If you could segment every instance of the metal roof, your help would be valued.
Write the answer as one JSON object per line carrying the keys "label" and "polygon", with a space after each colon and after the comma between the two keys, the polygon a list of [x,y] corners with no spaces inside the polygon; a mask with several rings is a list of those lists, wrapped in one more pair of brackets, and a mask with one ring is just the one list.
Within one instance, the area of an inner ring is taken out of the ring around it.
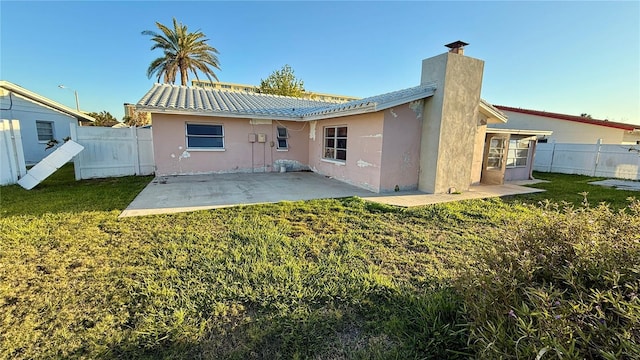
{"label": "metal roof", "polygon": [[1,88],[19,95],[32,101],[46,106],[67,114],[72,116],[80,120],[84,120],[94,122],[95,118],[66,106],[40,95],[19,86],[8,81],[0,80],[0,88]]}
{"label": "metal roof", "polygon": [[431,96],[435,91],[435,85],[428,84],[344,103],[317,101],[291,97],[243,92],[235,92],[213,89],[181,86],[166,84],[154,84],[152,88],[144,95],[136,105],[137,109],[157,113],[174,113],[213,116],[243,117],[294,120],[303,121],[378,111],[402,104]]}

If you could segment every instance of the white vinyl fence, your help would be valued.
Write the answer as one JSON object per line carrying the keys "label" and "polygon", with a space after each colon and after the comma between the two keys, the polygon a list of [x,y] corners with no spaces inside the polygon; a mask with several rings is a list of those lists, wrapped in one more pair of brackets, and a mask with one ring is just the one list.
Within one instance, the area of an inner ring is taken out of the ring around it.
{"label": "white vinyl fence", "polygon": [[0,122],[0,185],[4,185],[15,184],[19,178],[26,174],[25,162],[22,143],[21,139],[20,124],[19,120],[10,120],[2,119]]}
{"label": "white vinyl fence", "polygon": [[640,146],[633,145],[603,144],[599,143],[593,144],[538,143],[536,148],[534,170],[544,172],[555,172],[569,174],[577,174],[600,177],[607,177],[636,180],[640,180]]}
{"label": "white vinyl fence", "polygon": [[151,129],[143,128],[79,127],[71,124],[71,138],[86,149],[75,157],[74,163],[76,180],[94,178],[114,177],[134,175],[149,175],[155,173],[155,164],[153,154],[153,146]]}

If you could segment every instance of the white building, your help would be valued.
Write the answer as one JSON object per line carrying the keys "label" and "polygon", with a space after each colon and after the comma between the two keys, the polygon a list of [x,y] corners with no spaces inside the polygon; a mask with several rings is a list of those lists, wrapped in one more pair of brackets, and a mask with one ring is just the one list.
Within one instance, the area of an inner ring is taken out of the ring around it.
{"label": "white building", "polygon": [[577,116],[525,109],[496,105],[495,107],[508,116],[508,124],[490,124],[489,128],[502,128],[536,130],[551,130],[552,134],[538,141],[544,142],[594,144],[601,138],[603,144],[620,144],[629,145],[640,144],[640,125],[615,122],[606,120],[599,120],[581,116]]}
{"label": "white building", "polygon": [[95,122],[94,118],[23,88],[8,81],[0,80],[0,119],[13,120],[19,120],[19,130],[22,140],[25,164],[30,165],[35,164],[51,153],[54,149],[46,149],[49,142],[55,140],[60,144],[64,143],[64,139],[70,136],[70,123]]}

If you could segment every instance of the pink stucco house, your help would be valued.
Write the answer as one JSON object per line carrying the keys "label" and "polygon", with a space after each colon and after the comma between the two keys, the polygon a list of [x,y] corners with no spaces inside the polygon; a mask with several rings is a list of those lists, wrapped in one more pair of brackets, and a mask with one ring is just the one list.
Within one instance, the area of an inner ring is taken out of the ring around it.
{"label": "pink stucco house", "polygon": [[462,41],[447,45],[451,51],[422,61],[421,85],[346,103],[335,103],[261,94],[159,84],[155,84],[136,105],[138,110],[151,113],[157,176],[236,172],[247,173],[310,170],[374,192],[387,192],[397,190],[418,190],[431,193],[467,190],[472,183],[503,183],[509,164],[526,165],[520,177],[530,177],[536,134],[520,130],[514,136],[519,152],[509,150],[511,135],[507,129],[487,130],[487,124],[507,122],[504,114],[480,98],[484,62],[464,55]]}

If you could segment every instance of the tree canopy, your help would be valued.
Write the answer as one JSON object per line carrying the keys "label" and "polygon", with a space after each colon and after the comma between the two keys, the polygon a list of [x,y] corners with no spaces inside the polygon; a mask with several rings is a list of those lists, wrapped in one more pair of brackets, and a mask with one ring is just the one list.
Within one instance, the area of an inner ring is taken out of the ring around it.
{"label": "tree canopy", "polygon": [[88,125],[93,126],[97,126],[110,127],[119,123],[119,121],[111,114],[107,111],[101,111],[100,113],[92,112],[86,114],[94,118],[95,118],[95,122],[94,122]]}
{"label": "tree canopy", "polygon": [[126,116],[123,118],[123,122],[129,126],[138,127],[148,125],[152,124],[151,123],[151,117],[149,113],[147,112],[139,112],[135,111],[132,116]]}
{"label": "tree canopy", "polygon": [[304,84],[302,80],[296,78],[293,70],[290,65],[284,65],[282,69],[274,71],[272,74],[265,79],[261,80],[260,91],[262,93],[286,96],[298,97],[302,97],[304,93]]}
{"label": "tree canopy", "polygon": [[143,35],[150,35],[153,43],[151,50],[159,49],[163,50],[163,55],[152,61],[147,70],[148,79],[156,74],[159,83],[162,77],[165,83],[174,84],[179,71],[180,74],[181,85],[188,85],[188,75],[191,71],[199,81],[198,71],[202,72],[211,82],[211,77],[218,79],[213,69],[220,69],[217,56],[218,50],[208,44],[209,40],[202,31],[189,32],[187,27],[173,18],[173,30],[158,22],[155,23],[160,32],[148,30],[142,32]]}

